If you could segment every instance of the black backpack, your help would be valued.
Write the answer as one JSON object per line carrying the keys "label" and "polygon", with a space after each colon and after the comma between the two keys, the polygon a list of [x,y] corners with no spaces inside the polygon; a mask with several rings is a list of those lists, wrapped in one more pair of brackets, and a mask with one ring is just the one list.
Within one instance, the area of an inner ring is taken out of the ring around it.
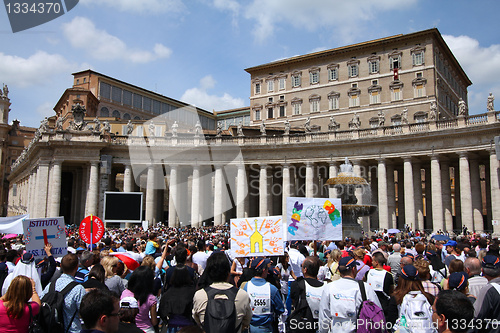
{"label": "black backpack", "polygon": [[50,284],[49,291],[45,294],[41,300],[41,305],[38,317],[38,321],[45,332],[50,333],[67,333],[76,314],[76,310],[67,326],[65,326],[63,314],[64,314],[64,298],[66,294],[72,290],[76,286],[80,284],[74,281],[69,283],[62,291],[55,291],[55,281]]}
{"label": "black backpack", "polygon": [[[312,312],[307,301],[306,294],[306,290],[305,281],[303,278],[299,278],[297,282],[302,291],[302,292],[299,296],[299,298],[295,308],[288,317],[286,323],[286,332],[294,333],[305,332],[316,332],[318,327],[318,320],[315,320]],[[297,323],[303,323],[303,325],[301,324],[299,330]]]}
{"label": "black backpack", "polygon": [[[208,287],[204,289],[207,294],[208,300],[205,312],[203,328],[206,333],[230,333],[237,332],[239,329],[241,324],[235,328],[237,315],[235,305],[235,300],[238,289],[234,286],[226,290],[222,290]],[[225,298],[214,298],[218,295],[225,295]]]}

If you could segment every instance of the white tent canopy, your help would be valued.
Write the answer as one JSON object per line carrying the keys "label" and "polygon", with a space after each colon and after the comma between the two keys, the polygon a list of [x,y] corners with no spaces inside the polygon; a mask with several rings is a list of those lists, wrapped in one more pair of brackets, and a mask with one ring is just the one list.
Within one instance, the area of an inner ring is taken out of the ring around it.
{"label": "white tent canopy", "polygon": [[10,233],[19,234],[23,234],[24,232],[23,227],[23,223],[22,223],[25,219],[29,218],[29,214],[25,214],[23,215],[14,216],[6,217],[0,217],[0,233],[4,233],[6,234]]}

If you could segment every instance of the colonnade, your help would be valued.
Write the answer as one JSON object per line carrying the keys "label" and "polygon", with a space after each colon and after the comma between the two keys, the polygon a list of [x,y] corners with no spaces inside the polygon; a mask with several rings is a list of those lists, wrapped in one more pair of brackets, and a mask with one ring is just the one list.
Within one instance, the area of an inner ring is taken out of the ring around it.
{"label": "colonnade", "polygon": [[[470,230],[481,231],[492,228],[491,221],[500,220],[499,162],[494,150],[471,153],[463,152],[413,156],[352,157],[354,173],[363,177],[370,183],[369,191],[356,190],[357,203],[378,205],[378,210],[373,216],[360,220],[365,228],[381,228],[385,229],[409,226],[414,229],[451,230],[466,227]],[[294,196],[319,197],[337,197],[336,189],[324,186],[327,179],[338,175],[341,161],[319,159],[302,162],[289,161],[271,162],[247,161],[233,165],[218,164],[214,165],[150,165],[145,168],[145,219],[151,223],[163,221],[163,213],[168,211],[168,226],[190,225],[196,227],[211,221],[217,226],[226,223],[233,217],[242,217],[279,215],[283,213],[287,197]],[[21,207],[19,214],[23,209],[33,217],[51,217],[60,215],[61,175],[65,166],[63,159],[40,159],[38,164],[17,181],[15,194],[9,196],[9,205]],[[99,201],[100,193],[109,189],[102,186],[99,160],[92,160],[83,164],[81,176],[77,176],[75,192],[73,205],[81,215],[102,214],[103,203]],[[140,175],[134,175],[131,163],[123,163],[120,168],[123,173],[123,192],[135,191]],[[168,205],[163,204],[163,194],[168,195]]]}

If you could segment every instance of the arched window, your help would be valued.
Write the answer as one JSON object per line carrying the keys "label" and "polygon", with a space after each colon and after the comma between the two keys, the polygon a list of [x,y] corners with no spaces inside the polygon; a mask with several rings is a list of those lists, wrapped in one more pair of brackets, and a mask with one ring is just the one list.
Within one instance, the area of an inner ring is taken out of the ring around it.
{"label": "arched window", "polygon": [[109,117],[109,112],[108,108],[104,107],[102,109],[101,107],[100,116],[103,117]]}
{"label": "arched window", "polygon": [[123,115],[123,119],[126,120],[130,120],[131,118],[130,114],[126,113]]}
{"label": "arched window", "polygon": [[118,110],[114,110],[112,114],[112,117],[119,118],[121,117],[120,112]]}
{"label": "arched window", "polygon": [[136,116],[135,115],[134,120],[140,120],[142,119],[138,116]]}

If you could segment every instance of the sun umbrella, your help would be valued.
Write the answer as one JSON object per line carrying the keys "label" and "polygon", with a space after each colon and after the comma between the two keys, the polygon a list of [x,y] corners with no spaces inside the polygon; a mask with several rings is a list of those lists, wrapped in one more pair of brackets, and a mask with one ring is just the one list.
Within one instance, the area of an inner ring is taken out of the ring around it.
{"label": "sun umbrella", "polygon": [[128,269],[132,271],[136,269],[140,266],[139,262],[132,258],[128,253],[124,252],[113,252],[109,254],[115,256],[125,264],[128,268]]}
{"label": "sun umbrella", "polygon": [[439,234],[437,235],[433,235],[431,238],[437,241],[447,241],[451,238],[448,236]]}
{"label": "sun umbrella", "polygon": [[17,237],[17,234],[11,233],[9,234],[7,234],[2,237],[2,239],[9,239]]}
{"label": "sun umbrella", "polygon": [[391,234],[396,234],[402,232],[398,229],[388,229],[388,233]]}

